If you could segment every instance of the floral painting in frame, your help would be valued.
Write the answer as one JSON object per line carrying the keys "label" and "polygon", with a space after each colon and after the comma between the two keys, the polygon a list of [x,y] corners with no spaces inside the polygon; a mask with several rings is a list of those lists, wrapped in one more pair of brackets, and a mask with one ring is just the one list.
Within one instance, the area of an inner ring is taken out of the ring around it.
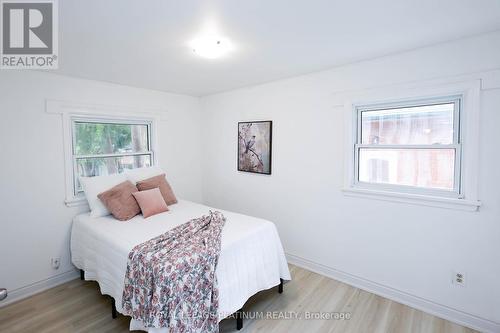
{"label": "floral painting in frame", "polygon": [[251,122],[238,122],[238,171],[264,174],[271,175],[272,137],[272,121],[255,121]]}

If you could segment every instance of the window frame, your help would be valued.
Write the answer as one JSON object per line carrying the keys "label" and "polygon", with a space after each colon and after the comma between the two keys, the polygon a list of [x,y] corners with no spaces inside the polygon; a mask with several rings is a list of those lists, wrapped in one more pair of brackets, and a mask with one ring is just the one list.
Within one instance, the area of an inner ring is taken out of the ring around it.
{"label": "window frame", "polygon": [[[354,90],[340,90],[332,93],[333,110],[343,115],[343,127],[338,129],[344,134],[344,161],[343,166],[344,180],[340,190],[346,200],[364,199],[359,204],[370,204],[369,200],[374,200],[409,205],[415,205],[472,212],[476,212],[482,204],[479,198],[479,132],[481,105],[482,81],[480,76],[473,74],[454,77],[440,78],[421,81],[404,82],[378,86],[361,88]],[[354,175],[354,145],[356,141],[357,121],[356,106],[382,104],[437,98],[454,95],[462,97],[460,124],[462,149],[461,154],[461,194],[459,198],[415,193],[405,193],[383,188],[373,189],[356,186]]]}
{"label": "window frame", "polygon": [[[150,156],[151,166],[156,165],[155,158],[155,151],[153,147],[152,133],[153,125],[153,120],[128,117],[129,118],[90,116],[74,115],[70,117],[71,127],[71,155],[73,175],[72,182],[73,194],[74,198],[83,198],[84,194],[82,190],[78,190],[77,185],[78,174],[77,165],[77,160],[84,158],[104,158],[113,157],[136,156],[143,156],[148,155]],[[123,153],[78,155],[75,153],[76,141],[76,123],[116,124],[123,125],[146,125],[147,127],[148,150],[144,152]]]}
{"label": "window frame", "polygon": [[[462,144],[461,115],[463,107],[463,95],[451,95],[430,98],[408,99],[395,102],[376,103],[360,104],[354,105],[354,120],[355,124],[353,152],[354,158],[353,183],[353,187],[361,189],[388,191],[405,194],[418,194],[449,198],[463,198],[462,191]],[[454,166],[454,185],[452,190],[429,188],[406,185],[388,184],[359,181],[360,159],[360,152],[362,148],[383,149],[452,149],[455,151]],[[400,108],[436,105],[454,103],[453,122],[453,144],[437,144],[433,145],[417,144],[362,144],[362,113],[372,111],[396,109]]]}
{"label": "window frame", "polygon": [[159,133],[158,128],[161,124],[170,120],[170,113],[169,109],[152,107],[144,105],[140,106],[135,106],[104,104],[96,104],[78,101],[67,100],[45,99],[45,110],[49,117],[59,117],[61,122],[62,135],[61,139],[63,148],[63,166],[64,170],[61,174],[65,181],[65,199],[61,201],[68,207],[88,206],[86,198],[81,194],[75,197],[74,190],[73,145],[72,126],[71,118],[75,117],[87,119],[103,119],[111,121],[121,121],[125,120],[134,122],[141,121],[150,122],[150,141],[151,149],[154,153],[152,165],[158,165],[161,157],[160,154],[158,137]]}

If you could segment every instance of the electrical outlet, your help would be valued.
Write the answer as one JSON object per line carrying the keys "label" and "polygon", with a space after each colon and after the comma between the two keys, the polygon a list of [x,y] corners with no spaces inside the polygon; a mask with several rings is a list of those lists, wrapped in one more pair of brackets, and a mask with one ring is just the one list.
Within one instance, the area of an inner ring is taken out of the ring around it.
{"label": "electrical outlet", "polygon": [[60,258],[58,257],[54,258],[51,259],[51,264],[52,268],[57,270],[58,268],[59,270],[60,264]]}
{"label": "electrical outlet", "polygon": [[459,285],[457,286],[465,287],[466,285],[466,276],[465,272],[459,271],[454,271],[452,277],[452,284]]}

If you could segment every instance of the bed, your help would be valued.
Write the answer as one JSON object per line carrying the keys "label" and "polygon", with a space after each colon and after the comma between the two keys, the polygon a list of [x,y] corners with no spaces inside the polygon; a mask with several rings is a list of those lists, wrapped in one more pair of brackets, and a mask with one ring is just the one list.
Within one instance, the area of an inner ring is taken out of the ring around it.
{"label": "bed", "polygon": [[[126,222],[121,222],[110,216],[92,218],[88,213],[79,215],[74,218],[71,234],[71,253],[73,265],[84,272],[84,279],[97,281],[103,294],[111,296],[118,312],[122,313],[122,296],[128,255],[133,247],[151,239],[189,220],[206,214],[214,208],[183,200],[179,200],[177,204],[169,206],[170,211],[144,219],[141,214]],[[222,232],[221,251],[216,272],[219,290],[219,318],[224,318],[238,312],[250,297],[260,291],[279,285],[281,290],[283,280],[290,280],[290,275],[280,239],[274,224],[266,220],[222,210],[217,210],[222,212],[226,218],[226,223]],[[130,330],[143,330],[151,332],[161,332],[159,329],[146,329],[139,321],[131,320]],[[241,328],[240,322],[237,328]]]}

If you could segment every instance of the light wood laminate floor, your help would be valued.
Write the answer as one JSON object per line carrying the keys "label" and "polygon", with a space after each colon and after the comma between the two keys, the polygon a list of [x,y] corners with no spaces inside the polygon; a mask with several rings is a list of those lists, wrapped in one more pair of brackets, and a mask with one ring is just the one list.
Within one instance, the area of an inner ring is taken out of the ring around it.
{"label": "light wood laminate floor", "polygon": [[[284,285],[284,294],[278,294],[277,288],[262,292],[251,298],[244,308],[250,318],[244,319],[244,328],[239,332],[295,332],[299,333],[306,332],[423,332],[427,333],[438,332],[448,333],[457,332],[475,332],[461,326],[328,278],[291,265],[292,281]],[[71,332],[128,332],[129,318],[121,315],[116,319],[111,318],[109,297],[101,295],[97,283],[93,282],[75,280],[0,309],[0,332],[36,332],[40,333]],[[306,311],[310,314],[340,312],[351,314],[350,320],[320,319],[305,319]],[[221,322],[220,332],[236,332],[234,319],[226,319]],[[291,319],[296,316],[302,316],[302,319]],[[260,313],[267,319],[259,319]]]}

